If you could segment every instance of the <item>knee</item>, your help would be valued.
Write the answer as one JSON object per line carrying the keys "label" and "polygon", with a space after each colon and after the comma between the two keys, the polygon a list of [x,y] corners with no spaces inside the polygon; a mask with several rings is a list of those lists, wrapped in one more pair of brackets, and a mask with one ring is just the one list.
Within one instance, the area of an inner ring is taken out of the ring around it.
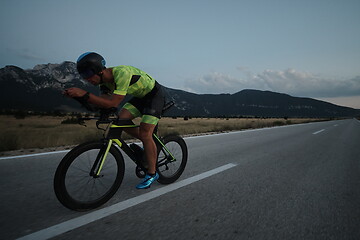
{"label": "knee", "polygon": [[142,142],[152,140],[152,133],[153,132],[149,131],[140,130],[139,133],[139,137]]}

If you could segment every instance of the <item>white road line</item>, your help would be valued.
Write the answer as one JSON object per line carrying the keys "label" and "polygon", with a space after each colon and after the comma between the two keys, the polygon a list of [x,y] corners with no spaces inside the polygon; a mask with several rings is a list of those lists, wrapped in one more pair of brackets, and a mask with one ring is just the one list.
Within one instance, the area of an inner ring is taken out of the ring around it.
{"label": "white road line", "polygon": [[321,129],[323,130],[320,130],[316,132],[312,133],[313,134],[315,135],[324,131],[325,131],[325,129]]}
{"label": "white road line", "polygon": [[66,232],[80,227],[90,223],[96,221],[127,209],[173,191],[201,180],[207,178],[236,166],[236,164],[230,163],[220,167],[183,180],[166,186],[158,189],[136,197],[118,203],[73,219],[64,222],[39,231],[25,236],[18,239],[25,240],[37,240],[48,239],[59,235]]}

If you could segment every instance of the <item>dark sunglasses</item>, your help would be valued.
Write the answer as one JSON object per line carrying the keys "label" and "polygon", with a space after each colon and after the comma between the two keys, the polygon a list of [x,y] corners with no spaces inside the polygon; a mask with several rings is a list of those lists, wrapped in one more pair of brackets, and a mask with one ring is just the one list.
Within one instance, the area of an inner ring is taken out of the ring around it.
{"label": "dark sunglasses", "polygon": [[79,73],[80,75],[83,79],[87,79],[95,75],[95,74],[91,69],[87,69]]}

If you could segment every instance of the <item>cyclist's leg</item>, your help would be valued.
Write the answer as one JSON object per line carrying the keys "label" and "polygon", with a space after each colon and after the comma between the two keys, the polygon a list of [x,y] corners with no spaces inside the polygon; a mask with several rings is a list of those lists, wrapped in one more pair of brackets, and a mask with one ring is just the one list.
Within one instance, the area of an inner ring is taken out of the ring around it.
{"label": "cyclist's leg", "polygon": [[146,115],[144,115],[144,116],[141,123],[140,124],[140,129],[139,134],[140,138],[143,143],[145,154],[148,164],[148,170],[146,175],[142,182],[135,187],[139,189],[144,189],[150,187],[152,183],[158,179],[159,175],[156,171],[157,150],[156,145],[154,141],[152,136],[154,129],[156,126],[156,124],[149,123],[143,122]]}
{"label": "cyclist's leg", "polygon": [[156,172],[156,168],[157,150],[156,145],[153,139],[152,135],[157,124],[161,116],[162,110],[165,102],[164,93],[161,85],[156,83],[153,92],[149,98],[144,101],[144,107],[143,112],[142,110],[143,115],[140,126],[140,130],[139,135],[141,140],[143,141],[145,153],[147,158],[149,167],[148,171],[151,175]]}
{"label": "cyclist's leg", "polygon": [[[159,119],[155,117],[147,115],[144,115],[140,124],[139,133],[139,137],[140,139],[143,143],[146,158],[148,162],[148,173],[151,174],[155,174],[156,170],[157,148],[155,143],[153,139],[153,133]],[[148,120],[151,119],[150,121]]]}
{"label": "cyclist's leg", "polygon": [[157,84],[154,89],[154,92],[147,97],[145,97],[142,101],[144,107],[142,111],[143,115],[140,125],[139,131],[139,135],[140,139],[143,143],[145,154],[148,164],[148,173],[143,182],[138,185],[137,188],[149,188],[153,181],[157,180],[159,177],[158,173],[156,173],[157,149],[156,145],[153,139],[153,133],[156,126],[160,118],[163,106],[165,101],[163,92],[161,86]]}

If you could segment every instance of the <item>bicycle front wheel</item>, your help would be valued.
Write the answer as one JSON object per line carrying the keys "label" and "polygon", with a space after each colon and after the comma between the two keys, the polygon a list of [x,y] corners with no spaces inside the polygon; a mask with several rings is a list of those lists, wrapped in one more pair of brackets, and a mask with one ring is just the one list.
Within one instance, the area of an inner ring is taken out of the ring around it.
{"label": "bicycle front wheel", "polygon": [[108,145],[101,142],[97,141],[82,144],[70,151],[61,161],[56,171],[54,179],[54,187],[55,193],[59,201],[66,207],[73,210],[82,211],[97,208],[109,200],[115,193],[120,186],[124,175],[124,161],[123,157],[119,151],[115,146],[112,145],[107,155],[99,175],[94,174],[94,169],[98,168],[101,161],[96,161],[96,159],[102,159],[104,153],[104,149]]}
{"label": "bicycle front wheel", "polygon": [[159,177],[158,182],[165,184],[169,184],[174,182],[180,177],[184,170],[187,162],[188,156],[188,152],[186,144],[184,140],[180,136],[174,135],[170,135],[163,138],[162,141],[163,145],[159,143],[158,146],[157,172],[159,173]]}

